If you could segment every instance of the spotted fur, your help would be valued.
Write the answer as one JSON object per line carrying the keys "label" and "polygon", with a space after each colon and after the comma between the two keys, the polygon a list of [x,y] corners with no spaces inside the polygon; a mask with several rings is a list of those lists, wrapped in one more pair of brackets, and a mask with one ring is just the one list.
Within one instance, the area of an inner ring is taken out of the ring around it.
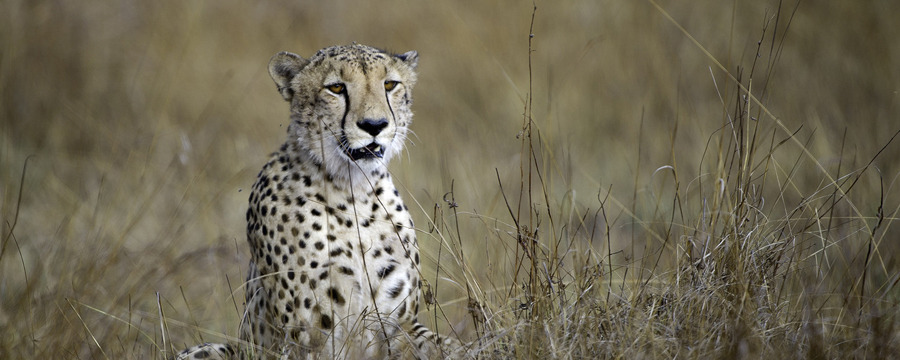
{"label": "spotted fur", "polygon": [[[420,258],[412,219],[392,180],[385,164],[401,151],[412,117],[412,90],[416,82],[417,53],[392,54],[368,46],[354,45],[325,48],[308,59],[284,51],[273,56],[268,70],[291,110],[288,139],[261,169],[251,192],[247,214],[247,236],[252,255],[246,287],[246,310],[240,331],[246,358],[435,358],[458,352],[459,342],[438,336],[418,323],[420,276],[418,269]],[[239,357],[233,345],[204,344],[179,353],[178,359]]]}

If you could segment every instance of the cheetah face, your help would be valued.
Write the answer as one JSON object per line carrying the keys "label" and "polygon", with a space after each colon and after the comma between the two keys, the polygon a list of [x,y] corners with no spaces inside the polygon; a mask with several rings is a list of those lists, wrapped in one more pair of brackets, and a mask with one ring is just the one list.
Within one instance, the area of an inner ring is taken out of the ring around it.
{"label": "cheetah face", "polygon": [[384,173],[387,161],[401,151],[412,117],[411,107],[412,99],[411,92],[416,80],[417,53],[413,51],[396,55],[362,45],[332,47],[321,50],[308,60],[287,52],[277,53],[270,62],[269,71],[283,97],[290,102],[292,123],[289,129],[290,136],[296,139],[302,154],[324,168],[333,178],[348,179],[355,184],[367,177]]}

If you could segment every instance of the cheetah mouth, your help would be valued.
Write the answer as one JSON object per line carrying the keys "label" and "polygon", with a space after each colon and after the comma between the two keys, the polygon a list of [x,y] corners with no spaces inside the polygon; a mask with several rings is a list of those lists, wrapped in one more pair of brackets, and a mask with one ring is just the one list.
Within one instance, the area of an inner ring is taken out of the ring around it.
{"label": "cheetah mouth", "polygon": [[380,145],[375,142],[372,142],[364,147],[355,149],[348,149],[347,154],[352,160],[357,161],[355,160],[369,159],[384,158],[384,146]]}

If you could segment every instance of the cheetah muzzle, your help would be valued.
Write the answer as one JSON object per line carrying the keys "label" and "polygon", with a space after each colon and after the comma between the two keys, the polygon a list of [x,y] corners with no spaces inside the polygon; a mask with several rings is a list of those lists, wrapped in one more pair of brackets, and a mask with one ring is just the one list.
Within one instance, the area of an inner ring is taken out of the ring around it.
{"label": "cheetah muzzle", "polygon": [[416,82],[417,52],[395,54],[357,44],[324,48],[308,59],[288,52],[277,53],[267,67],[282,97],[291,105],[287,139],[277,152],[273,153],[258,175],[250,193],[246,232],[251,254],[245,294],[245,310],[238,344],[204,344],[177,354],[178,359],[207,358],[303,358],[342,359],[413,358],[426,359],[461,356],[461,347],[458,341],[437,335],[417,322],[421,282],[420,259],[413,220],[385,165],[402,149],[412,118],[412,91]]}

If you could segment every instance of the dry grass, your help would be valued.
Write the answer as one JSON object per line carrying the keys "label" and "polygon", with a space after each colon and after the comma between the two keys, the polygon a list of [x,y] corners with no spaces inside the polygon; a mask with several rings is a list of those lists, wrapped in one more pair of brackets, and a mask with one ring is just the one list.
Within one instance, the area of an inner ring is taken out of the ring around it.
{"label": "dry grass", "polygon": [[264,69],[269,56],[282,49],[308,55],[320,47],[353,41],[421,54],[413,139],[408,152],[391,167],[418,224],[427,281],[436,303],[420,316],[443,332],[454,331],[484,358],[873,358],[900,353],[900,262],[896,216],[900,203],[900,139],[893,138],[900,127],[897,3],[840,1],[828,5],[740,1],[669,2],[587,1],[539,2],[531,32],[532,4],[523,1],[421,3],[398,0],[375,4],[217,1],[81,2],[7,0],[0,4],[0,229],[0,358],[161,358],[184,345],[236,336],[248,253],[243,234],[247,191],[265,157],[283,141],[288,113]]}

